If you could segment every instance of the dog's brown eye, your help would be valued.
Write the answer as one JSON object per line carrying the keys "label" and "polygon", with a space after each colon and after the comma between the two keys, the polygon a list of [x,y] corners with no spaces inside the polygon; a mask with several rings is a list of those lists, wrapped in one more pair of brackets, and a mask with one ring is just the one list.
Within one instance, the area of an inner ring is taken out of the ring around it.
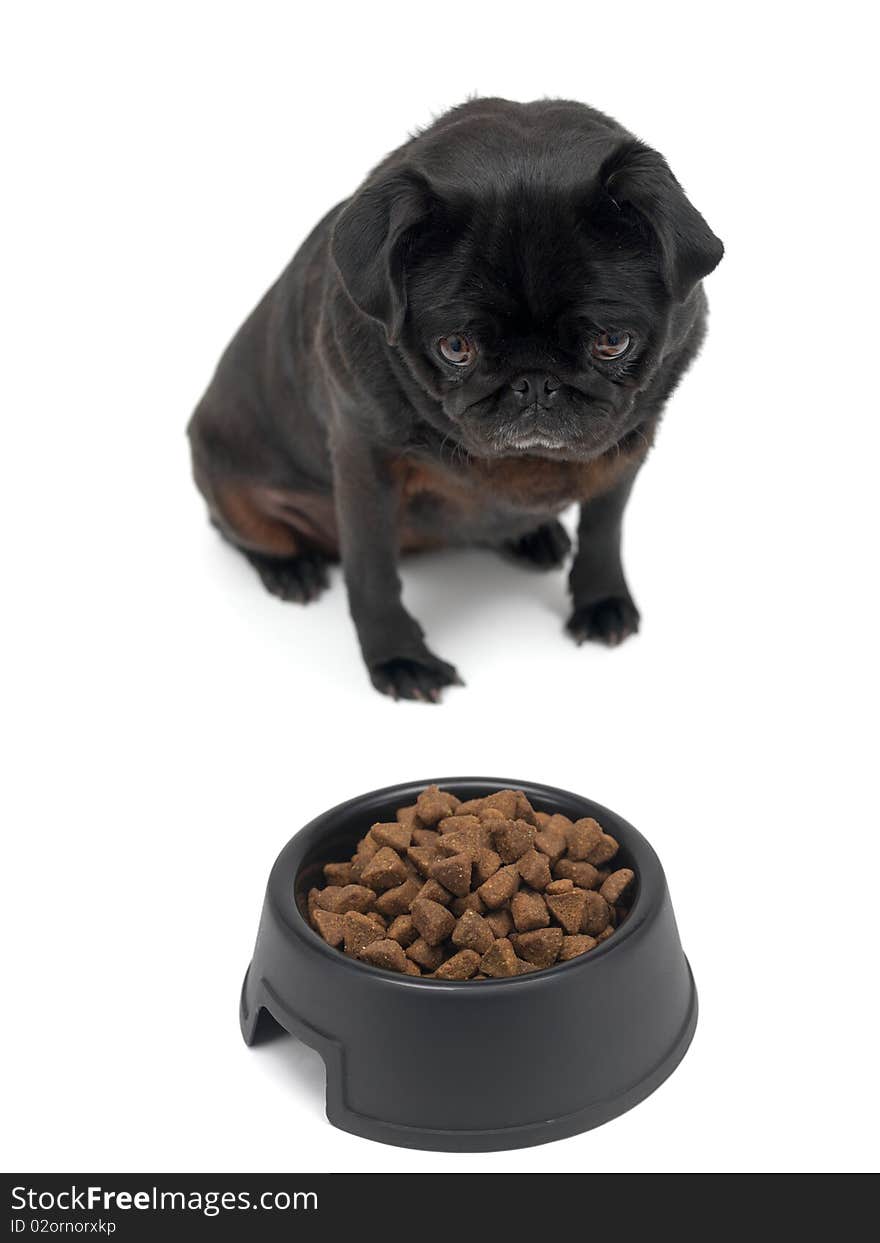
{"label": "dog's brown eye", "polygon": [[469,339],[461,334],[454,334],[440,339],[438,347],[443,357],[451,364],[462,367],[468,365],[472,360],[476,352],[475,347]]}
{"label": "dog's brown eye", "polygon": [[591,343],[591,352],[594,358],[602,360],[612,360],[621,357],[629,347],[631,342],[630,334],[622,331],[605,331],[598,334]]}

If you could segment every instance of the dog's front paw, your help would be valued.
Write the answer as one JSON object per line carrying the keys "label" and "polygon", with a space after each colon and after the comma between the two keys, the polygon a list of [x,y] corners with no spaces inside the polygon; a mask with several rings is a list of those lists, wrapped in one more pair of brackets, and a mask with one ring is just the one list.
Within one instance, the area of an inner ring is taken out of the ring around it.
{"label": "dog's front paw", "polygon": [[630,596],[610,596],[588,605],[576,608],[566,624],[566,629],[579,645],[588,640],[601,642],[609,646],[616,646],[639,630],[640,614]]}
{"label": "dog's front paw", "polygon": [[370,667],[370,677],[376,689],[396,700],[407,699],[435,703],[440,701],[442,688],[452,685],[465,685],[455,667],[434,656],[428,651],[417,659],[407,657],[393,658],[376,663]]}
{"label": "dog's front paw", "polygon": [[264,586],[271,594],[284,601],[305,604],[315,601],[329,585],[328,560],[319,552],[309,552],[295,557],[285,558],[274,558],[258,554],[247,554],[249,560],[257,571]]}
{"label": "dog's front paw", "polygon": [[516,540],[512,540],[504,545],[504,550],[508,556],[519,562],[528,564],[538,569],[547,570],[560,567],[564,562],[571,548],[571,541],[563,526],[555,520],[542,525]]}

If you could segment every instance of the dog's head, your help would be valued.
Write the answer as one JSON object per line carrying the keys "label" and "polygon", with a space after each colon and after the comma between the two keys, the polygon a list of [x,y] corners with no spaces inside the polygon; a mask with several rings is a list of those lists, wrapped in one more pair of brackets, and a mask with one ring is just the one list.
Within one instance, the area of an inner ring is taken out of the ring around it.
{"label": "dog's head", "polygon": [[386,161],[342,210],[333,231],[332,252],[347,293],[360,312],[383,324],[388,348],[400,351],[411,373],[434,401],[427,406],[436,425],[477,456],[531,455],[587,460],[611,448],[639,422],[634,403],[669,349],[670,327],[701,279],[720,262],[723,246],[688,200],[662,157],[599,114],[575,103],[520,105],[497,101],[477,101],[449,114]]}

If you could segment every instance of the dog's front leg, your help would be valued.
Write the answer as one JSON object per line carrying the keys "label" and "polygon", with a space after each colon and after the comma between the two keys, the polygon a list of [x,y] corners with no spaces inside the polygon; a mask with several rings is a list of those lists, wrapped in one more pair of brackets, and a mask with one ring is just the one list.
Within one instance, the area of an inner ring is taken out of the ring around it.
{"label": "dog's front leg", "polygon": [[443,686],[462,683],[454,667],[435,656],[425,644],[421,627],[403,606],[401,582],[397,571],[399,491],[387,458],[355,433],[347,432],[333,438],[334,485],[342,561],[350,609],[368,672],[375,688],[392,697],[438,702]]}
{"label": "dog's front leg", "polygon": [[569,580],[574,609],[567,623],[567,630],[578,643],[592,639],[615,646],[639,629],[640,615],[630,593],[623,570],[621,555],[622,518],[634,480],[634,473],[610,491],[581,505],[578,533],[578,545]]}

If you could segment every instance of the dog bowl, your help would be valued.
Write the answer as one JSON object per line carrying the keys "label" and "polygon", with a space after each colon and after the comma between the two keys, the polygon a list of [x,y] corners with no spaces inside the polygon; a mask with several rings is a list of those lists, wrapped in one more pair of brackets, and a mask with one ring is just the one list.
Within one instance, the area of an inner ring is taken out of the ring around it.
{"label": "dog bowl", "polygon": [[637,1105],[669,1076],[687,1051],[697,1020],[697,991],[681,946],[661,864],[648,842],[619,816],[586,798],[548,786],[512,780],[456,778],[436,782],[465,800],[506,788],[522,789],[537,810],[559,811],[574,819],[591,815],[621,843],[616,865],[635,869],[638,889],[630,913],[612,937],[587,954],[539,972],[513,978],[451,982],[405,976],[365,965],[328,946],[310,927],[304,914],[308,889],[321,879],[321,864],[346,859],[372,823],[394,819],[396,808],[413,802],[428,782],[411,782],[368,793],[329,810],[301,830],[280,853],[270,875],[254,954],[243,986],[240,1014],[242,1034],[249,1045],[284,1030],[316,1050],[326,1063],[326,1116],[335,1127],[369,1139],[419,1149],[471,1152],[525,1147],[573,1135],[604,1123]]}

